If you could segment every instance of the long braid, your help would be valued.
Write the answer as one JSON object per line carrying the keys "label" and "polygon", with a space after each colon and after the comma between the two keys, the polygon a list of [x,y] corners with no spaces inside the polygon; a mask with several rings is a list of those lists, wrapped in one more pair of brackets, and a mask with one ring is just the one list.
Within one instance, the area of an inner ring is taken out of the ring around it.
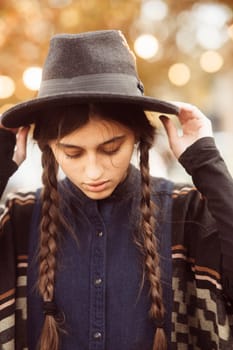
{"label": "long braid", "polygon": [[167,343],[164,330],[161,325],[163,321],[165,312],[162,299],[162,290],[160,278],[161,272],[160,274],[159,257],[157,243],[154,231],[155,227],[154,211],[155,209],[150,197],[150,187],[149,164],[149,150],[151,146],[151,142],[144,137],[139,143],[140,157],[141,183],[142,183],[141,209],[142,216],[141,221],[141,247],[144,258],[144,272],[150,283],[150,289],[151,307],[149,312],[149,316],[154,319],[157,326],[154,339],[153,350],[163,350],[167,349]]}
{"label": "long braid", "polygon": [[[59,222],[58,203],[57,179],[58,165],[49,146],[47,144],[42,151],[42,165],[43,169],[42,180],[44,187],[42,195],[42,215],[40,229],[40,243],[38,259],[39,257],[39,271],[38,286],[39,292],[43,299],[44,305],[53,305],[54,301],[54,290],[56,266],[57,244],[58,239],[57,235]],[[40,350],[58,350],[59,342],[59,325],[53,313],[46,313],[45,316],[40,342]]]}

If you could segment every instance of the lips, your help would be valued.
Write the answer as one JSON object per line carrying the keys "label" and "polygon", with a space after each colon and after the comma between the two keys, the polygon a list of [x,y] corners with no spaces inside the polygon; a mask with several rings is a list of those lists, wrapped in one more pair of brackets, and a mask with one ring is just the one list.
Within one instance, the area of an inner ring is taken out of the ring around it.
{"label": "lips", "polygon": [[109,181],[100,181],[102,182],[89,183],[85,183],[84,186],[87,191],[94,192],[100,192],[106,189],[107,187],[107,185]]}

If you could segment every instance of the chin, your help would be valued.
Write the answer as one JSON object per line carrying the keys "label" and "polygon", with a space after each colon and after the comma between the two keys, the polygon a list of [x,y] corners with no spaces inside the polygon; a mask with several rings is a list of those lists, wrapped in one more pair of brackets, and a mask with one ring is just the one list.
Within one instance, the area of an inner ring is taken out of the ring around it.
{"label": "chin", "polygon": [[111,195],[113,191],[104,191],[102,192],[85,192],[85,195],[89,198],[95,200],[101,200],[107,198]]}

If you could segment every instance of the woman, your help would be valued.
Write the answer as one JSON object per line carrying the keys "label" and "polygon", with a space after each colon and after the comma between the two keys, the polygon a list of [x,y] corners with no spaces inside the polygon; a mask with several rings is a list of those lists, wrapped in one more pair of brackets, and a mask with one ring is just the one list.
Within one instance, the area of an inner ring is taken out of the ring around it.
{"label": "woman", "polygon": [[[34,136],[42,152],[43,188],[35,193],[20,193],[10,196],[1,216],[0,272],[1,280],[1,310],[0,337],[3,348],[56,349],[181,349],[230,349],[232,345],[232,246],[233,182],[214,144],[210,122],[197,108],[184,103],[169,104],[143,95],[143,87],[137,75],[134,60],[121,33],[117,31],[102,31],[71,35],[58,35],[52,39],[50,49],[43,71],[43,79],[38,97],[10,108],[2,117],[2,125],[13,130],[0,129],[6,149],[0,153],[4,168],[0,174],[2,191],[10,175],[25,158],[28,124],[34,124]],[[183,135],[178,137],[175,127],[169,118],[162,115],[161,120],[167,132],[171,149],[176,157],[191,175],[197,188],[178,186],[167,180],[149,177],[148,152],[153,144],[155,131],[144,113],[148,110],[176,114],[181,124]],[[129,164],[135,145],[140,153],[140,171]],[[58,182],[57,175],[60,166],[66,176],[64,180]],[[14,146],[14,133],[17,133],[16,150]]]}

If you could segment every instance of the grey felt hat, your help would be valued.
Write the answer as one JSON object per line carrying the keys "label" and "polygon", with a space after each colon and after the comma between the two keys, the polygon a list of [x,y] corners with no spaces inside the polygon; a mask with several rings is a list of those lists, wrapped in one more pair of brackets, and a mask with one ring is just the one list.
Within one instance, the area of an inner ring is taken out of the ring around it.
{"label": "grey felt hat", "polygon": [[93,102],[108,102],[134,104],[141,106],[144,111],[156,111],[161,113],[174,114],[178,113],[177,107],[167,102],[150,97],[144,95],[143,85],[138,76],[134,55],[132,54],[122,33],[117,30],[105,30],[76,34],[60,34],[56,35],[51,38],[49,51],[43,69],[41,85],[38,94],[35,98],[15,105],[2,114],[1,123],[6,127],[13,128],[34,123],[38,114],[42,114],[45,109],[55,106],[73,104]]}

